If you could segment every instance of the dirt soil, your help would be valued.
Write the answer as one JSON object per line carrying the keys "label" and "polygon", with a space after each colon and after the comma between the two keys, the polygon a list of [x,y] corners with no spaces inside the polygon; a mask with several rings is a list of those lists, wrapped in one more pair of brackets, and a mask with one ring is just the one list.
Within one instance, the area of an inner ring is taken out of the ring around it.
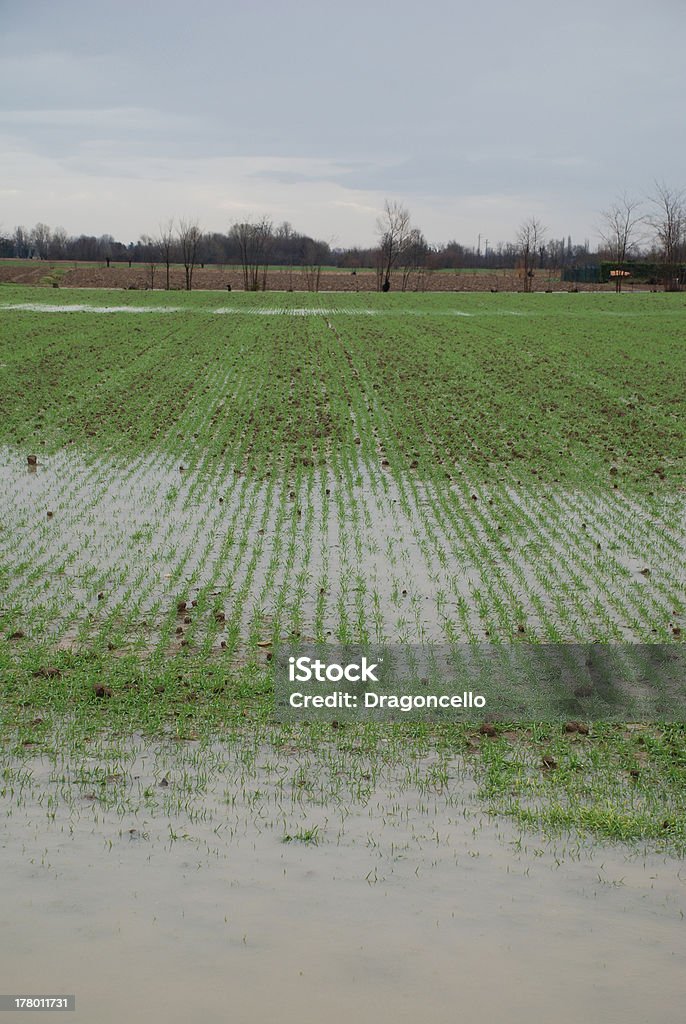
{"label": "dirt soil", "polygon": [[[129,290],[149,290],[151,286],[150,268],[145,264],[101,266],[81,265],[72,262],[36,261],[32,264],[0,263],[0,283],[81,288],[119,288]],[[408,291],[466,292],[523,291],[521,272],[514,270],[497,270],[490,273],[441,271],[430,272],[420,277],[412,275],[407,287]],[[368,292],[377,290],[377,278],[374,270],[337,270],[321,272],[319,291]],[[243,275],[239,266],[213,266],[195,268],[193,276],[193,289],[208,290],[243,290]],[[280,291],[310,291],[307,272],[297,268],[290,270],[273,270],[268,273],[266,289]],[[560,280],[559,272],[541,271],[534,281],[533,291],[569,290],[576,286]],[[170,273],[171,290],[185,290],[185,273],[183,267],[174,267]],[[154,290],[165,288],[165,269],[158,267],[154,275]],[[578,284],[578,290],[595,291],[611,289],[615,286]],[[392,285],[392,290],[401,291],[402,279],[399,273]]]}

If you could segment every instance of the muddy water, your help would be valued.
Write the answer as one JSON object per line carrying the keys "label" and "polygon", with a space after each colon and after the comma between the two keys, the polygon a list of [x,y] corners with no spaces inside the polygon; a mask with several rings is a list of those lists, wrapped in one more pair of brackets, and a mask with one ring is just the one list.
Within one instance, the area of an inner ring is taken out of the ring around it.
{"label": "muddy water", "polygon": [[314,637],[388,639],[404,641],[505,638],[523,622],[528,635],[543,640],[665,641],[684,622],[686,500],[678,495],[660,512],[617,494],[570,493],[549,488],[542,494],[520,493],[505,485],[490,491],[466,478],[440,487],[409,474],[400,481],[380,466],[359,462],[314,472],[310,488],[292,492],[287,480],[257,481],[227,466],[221,470],[188,460],[183,471],[175,458],[159,455],[116,466],[70,450],[39,458],[38,467],[26,466],[26,454],[4,448],[0,454],[0,558],[7,573],[2,601],[7,633],[20,628],[28,637],[51,637],[62,647],[115,638],[117,650],[151,650],[159,641],[180,596],[204,601],[207,621],[195,622],[194,641],[219,649],[224,635],[214,627],[214,610],[221,608],[239,636],[248,637],[258,608],[262,627]]}
{"label": "muddy water", "polygon": [[[142,746],[99,775],[88,764],[51,766],[34,760],[15,767],[0,801],[0,956],[4,992],[76,993],[76,1020],[92,1022],[281,1021],[418,1021],[439,1024],[452,1020],[599,1022],[670,1024],[682,1018],[686,878],[682,863],[654,855],[642,857],[621,847],[593,847],[572,839],[543,842],[482,816],[469,778],[456,763],[440,785],[428,785],[432,767],[425,764],[419,786],[389,769],[352,798],[333,770],[327,777],[298,752],[245,752],[215,750],[208,761],[186,749],[182,753]],[[317,843],[298,841],[315,827]]]}

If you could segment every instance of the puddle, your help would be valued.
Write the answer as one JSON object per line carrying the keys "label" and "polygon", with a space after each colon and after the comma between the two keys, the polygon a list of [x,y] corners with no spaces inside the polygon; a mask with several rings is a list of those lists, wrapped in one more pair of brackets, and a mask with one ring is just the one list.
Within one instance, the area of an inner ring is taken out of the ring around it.
{"label": "puddle", "polygon": [[409,771],[388,766],[380,773],[334,755],[325,767],[306,751],[236,747],[207,750],[141,744],[106,761],[6,764],[0,799],[0,839],[4,864],[0,879],[0,950],[6,991],[76,994],[76,1020],[108,1022],[213,1020],[298,1022],[325,1019],[337,1024],[356,1019],[428,1022],[485,1019],[520,1024],[546,1020],[575,1024],[580,1020],[667,1024],[682,1018],[685,879],[682,864],[666,857],[634,855],[621,846],[600,848],[572,838],[547,843],[485,816],[474,799],[474,783],[456,760],[436,774],[428,761]]}
{"label": "puddle", "polygon": [[[375,316],[380,311],[358,307],[304,307],[300,308],[261,306],[224,306],[210,310],[200,307],[165,306],[161,305],[137,306],[133,305],[101,306],[86,304],[17,303],[0,305],[0,311],[20,311],[44,313],[79,313],[112,314],[121,313],[142,314],[201,313],[211,312],[216,315],[232,314],[247,315],[321,316],[335,314],[341,314],[357,316]],[[459,315],[468,316],[472,314],[464,313]]]}
{"label": "puddle", "polygon": [[356,306],[299,307],[239,305],[210,308],[199,306],[186,307],[163,305],[119,305],[101,306],[90,304],[55,304],[35,302],[25,303],[0,304],[0,312],[17,311],[56,314],[61,313],[126,314],[166,314],[181,313],[186,316],[196,313],[217,315],[318,317],[334,315],[369,317],[383,316],[422,317],[525,316],[529,314],[514,311],[486,310],[471,312],[453,309],[443,310],[424,310],[395,307],[374,309]]}
{"label": "puddle", "polygon": [[19,303],[0,306],[2,310],[10,310],[49,313],[62,313],[83,312],[101,314],[126,313],[169,313],[182,312],[184,307],[166,306],[98,306],[86,304],[57,304],[35,303]]}
{"label": "puddle", "polygon": [[226,306],[213,309],[214,314],[264,315],[309,316],[325,316],[339,314],[358,316],[374,316],[383,311],[357,307],[305,307],[299,308],[266,306],[262,307],[248,306]]}
{"label": "puddle", "polygon": [[[682,620],[686,580],[684,499],[679,495],[659,515],[652,509],[617,494],[572,493],[548,488],[537,494],[520,492],[505,485],[493,491],[463,477],[446,487],[420,481],[412,471],[397,479],[381,466],[336,457],[331,467],[316,470],[298,486],[276,476],[262,481],[228,467],[188,462],[183,472],[173,457],[147,454],[130,463],[98,461],[71,450],[40,458],[38,466],[27,467],[25,454],[3,448],[0,464],[0,564],[4,567],[3,628],[70,647],[99,637],[124,650],[187,642],[217,649],[228,639],[233,645],[265,626],[311,638],[409,642],[497,639],[524,623],[527,638],[657,642],[671,639],[671,625]],[[177,601],[197,601],[177,638]]]}

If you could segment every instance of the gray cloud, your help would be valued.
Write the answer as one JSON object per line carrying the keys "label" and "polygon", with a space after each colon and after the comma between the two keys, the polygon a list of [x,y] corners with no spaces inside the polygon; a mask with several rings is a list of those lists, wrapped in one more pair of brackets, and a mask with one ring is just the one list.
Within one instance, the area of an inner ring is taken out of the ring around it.
{"label": "gray cloud", "polygon": [[[565,9],[539,0],[494,0],[487,6],[432,0],[420,5],[399,0],[391,8],[350,0],[346,4],[293,0],[220,3],[198,0],[192,9],[176,0],[97,5],[67,0],[59,5],[29,3],[6,6],[0,43],[0,133],[5,154],[0,220],[4,226],[41,219],[77,230],[107,231],[124,236],[154,229],[163,201],[171,214],[195,202],[206,226],[223,227],[227,211],[251,208],[282,215],[304,230],[348,242],[372,240],[375,220],[361,211],[381,208],[385,194],[405,198],[422,210],[432,237],[460,236],[460,223],[447,224],[446,217],[459,217],[467,232],[479,224],[492,236],[506,238],[535,203],[556,231],[582,237],[593,229],[597,211],[621,190],[646,191],[656,177],[681,185],[686,153],[681,111],[684,80],[681,51],[686,12],[681,3],[662,0],[648,10],[637,0],[625,0],[620,11],[585,0]],[[95,194],[100,183],[101,203],[77,197]]]}

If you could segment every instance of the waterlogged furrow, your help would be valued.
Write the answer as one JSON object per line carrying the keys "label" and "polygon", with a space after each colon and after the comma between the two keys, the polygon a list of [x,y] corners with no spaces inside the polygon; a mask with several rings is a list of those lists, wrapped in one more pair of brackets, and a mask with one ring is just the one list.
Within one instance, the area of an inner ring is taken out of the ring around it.
{"label": "waterlogged furrow", "polygon": [[[642,642],[650,643],[661,642],[670,638],[672,616],[683,613],[683,595],[686,590],[686,565],[683,554],[686,543],[686,530],[682,530],[680,539],[677,532],[668,530],[660,517],[637,501],[631,501],[613,491],[609,496],[584,494],[578,498],[579,513],[583,518],[583,533],[593,532],[593,541],[597,550],[593,583],[610,607],[622,608],[633,638],[639,631]],[[561,495],[562,515],[570,515],[569,495]]]}
{"label": "waterlogged furrow", "polygon": [[[381,454],[389,454],[387,464],[400,497],[400,504],[410,523],[419,524],[424,537],[420,541],[434,586],[436,610],[431,609],[433,622],[441,619],[449,639],[457,639],[459,635],[446,616],[446,590],[455,590],[455,581],[460,577],[456,574],[441,587],[442,581],[432,566],[427,544],[433,546],[438,560],[445,571],[449,552],[452,559],[456,554],[465,562],[465,576],[472,604],[477,606],[478,620],[488,636],[493,629],[489,629],[488,607],[477,584],[483,582],[478,567],[486,563],[488,554],[479,550],[474,551],[456,523],[456,529],[448,530],[441,539],[434,533],[430,518],[425,511],[432,500],[423,485],[418,485],[415,474],[407,472],[406,463],[389,428],[382,401],[376,406],[376,422],[382,426],[384,440],[381,446]],[[464,600],[458,600],[456,610],[461,619],[460,626],[468,639],[476,639],[474,617],[468,615]],[[415,624],[419,638],[426,634],[419,616],[415,615]],[[474,530],[474,523],[469,518],[467,524],[474,534],[471,540],[481,541]],[[492,601],[495,607],[502,609],[502,603],[497,593]],[[488,592],[492,589],[493,579],[489,578],[485,581]],[[455,537],[457,533],[459,549],[455,552]],[[508,622],[508,633],[512,627]]]}
{"label": "waterlogged furrow", "polygon": [[[65,576],[51,583],[49,550],[42,554],[40,572],[33,566],[22,575],[9,550],[2,551],[23,605],[16,623],[51,630],[56,638],[154,641],[155,637],[170,650],[202,643],[208,651],[218,646],[209,640],[225,630],[229,646],[263,638],[271,622],[277,631],[304,636],[427,638],[507,638],[524,629],[526,636],[547,639],[669,637],[668,624],[683,610],[678,579],[651,590],[652,576],[635,576],[615,559],[595,550],[612,543],[613,519],[601,529],[598,505],[559,493],[542,505],[528,494],[516,495],[504,488],[487,499],[467,481],[449,493],[409,478],[401,491],[391,476],[372,483],[358,463],[332,458],[332,473],[302,472],[296,480],[262,483],[244,476],[221,480],[205,471],[185,476],[168,465],[165,486],[184,480],[173,502],[159,496],[162,466],[147,483],[140,464],[116,480],[110,471],[85,521],[80,509],[70,541],[56,546],[51,560]],[[568,500],[595,530],[581,545],[564,526]],[[177,600],[196,601],[191,627],[178,636]],[[413,535],[419,515],[436,557],[425,558]],[[103,533],[95,524],[115,507],[128,509],[129,515]],[[495,541],[501,516],[511,524],[502,541]],[[133,493],[144,504],[145,522],[130,503]],[[321,526],[325,523],[326,559],[321,558]],[[227,625],[217,630],[215,616],[221,611]],[[642,552],[653,565],[647,534]],[[68,511],[62,507],[62,530],[70,523]],[[92,484],[75,492],[94,495]],[[25,529],[22,543],[32,545]],[[231,498],[219,503],[220,491]]]}
{"label": "waterlogged furrow", "polygon": [[[7,443],[2,470],[2,628],[64,644],[146,652],[160,658],[224,652],[228,665],[263,656],[267,641],[283,636],[324,640],[666,640],[677,638],[684,621],[684,496],[669,480],[678,471],[679,391],[667,370],[672,323],[663,316],[660,338],[646,347],[636,324],[591,320],[582,332],[570,308],[508,309],[500,300],[474,299],[469,310],[429,297],[370,297],[328,301],[283,295],[237,297],[221,316],[209,297],[178,297],[178,315],[140,318],[13,311],[12,344],[4,356],[5,392],[1,423]],[[27,391],[21,377],[26,361],[37,368],[37,393]],[[27,471],[26,454],[39,453],[37,472]],[[17,324],[27,331],[23,351],[15,345]],[[526,322],[532,317],[545,320],[545,335]]]}
{"label": "waterlogged furrow", "polygon": [[[500,501],[490,496],[485,504],[485,494],[477,483],[464,481],[462,489],[472,491],[468,496],[464,494],[452,520],[460,533],[460,521],[467,524],[473,549],[467,545],[466,554],[477,574],[479,564],[492,566],[482,588],[471,586],[471,597],[479,607],[486,634],[511,635],[516,622],[518,631],[541,633],[541,626],[547,639],[560,639],[563,631],[571,638],[579,638],[591,627],[609,628],[615,638],[634,633],[640,626],[635,611],[643,612],[645,629],[648,620],[644,603],[632,601],[636,594],[620,595],[604,593],[614,614],[614,619],[608,618],[607,607],[597,616],[598,597],[589,609],[588,593],[598,594],[597,569],[595,553],[586,552],[585,564],[579,565],[580,551],[573,550],[575,557],[560,577],[560,550],[573,549],[568,536],[557,534],[548,555],[544,547],[550,546],[551,538],[543,536],[543,549],[532,537],[540,523],[559,518],[556,506],[543,510],[539,500],[527,526],[531,558],[518,567],[517,559],[522,554],[520,544],[516,544],[514,556],[504,568],[493,567],[493,547],[498,538],[494,530],[502,524],[494,522],[494,515],[499,511]],[[566,602],[557,601],[557,621],[547,611],[543,600],[551,586],[561,589],[567,598]],[[414,503],[415,513],[423,499],[415,487]],[[538,569],[543,558],[548,574],[542,578]],[[535,574],[540,585],[537,593],[529,582]],[[532,604],[537,614],[529,622]],[[476,501],[471,510],[466,497]],[[496,620],[492,619],[489,607],[495,612]],[[456,529],[447,530],[454,537]],[[491,505],[497,506],[491,515]]]}
{"label": "waterlogged furrow", "polygon": [[[349,351],[337,329],[328,320],[327,325],[333,339],[332,345],[344,356],[350,382],[346,396],[355,433],[355,448],[341,451],[343,474],[348,486],[347,503],[357,538],[356,551],[360,566],[370,567],[371,571],[355,573],[354,601],[360,635],[367,639],[372,635],[378,640],[390,637],[401,640],[422,638],[425,632],[423,599],[430,596],[422,591],[422,581],[429,571],[423,560],[426,549],[411,518],[407,516],[404,503],[388,485],[388,473],[380,467],[378,422],[369,415],[375,404],[373,392],[369,393]],[[386,626],[383,608],[393,608],[393,619]]]}
{"label": "waterlogged furrow", "polygon": [[[23,604],[39,603],[44,609],[41,618],[67,621],[80,613],[94,610],[103,576],[115,571],[130,542],[131,533],[140,525],[131,515],[129,499],[135,487],[135,476],[142,471],[142,465],[129,467],[122,479],[113,485],[109,469],[97,461],[88,464],[76,453],[65,453],[38,467],[36,475],[27,475],[23,469],[7,476],[8,487],[3,490],[12,504],[5,507],[5,521],[13,525],[4,534],[14,538],[14,550],[5,548],[2,555],[9,568],[8,596],[21,595]],[[102,508],[110,508],[116,487],[125,494],[119,503],[126,515],[125,530],[117,539],[119,520],[115,499],[114,515],[103,516]],[[14,560],[13,555],[17,550],[32,553],[25,568]],[[19,464],[18,452],[7,456],[9,463]],[[45,628],[39,617],[35,627]],[[46,509],[54,513],[48,520]]]}

